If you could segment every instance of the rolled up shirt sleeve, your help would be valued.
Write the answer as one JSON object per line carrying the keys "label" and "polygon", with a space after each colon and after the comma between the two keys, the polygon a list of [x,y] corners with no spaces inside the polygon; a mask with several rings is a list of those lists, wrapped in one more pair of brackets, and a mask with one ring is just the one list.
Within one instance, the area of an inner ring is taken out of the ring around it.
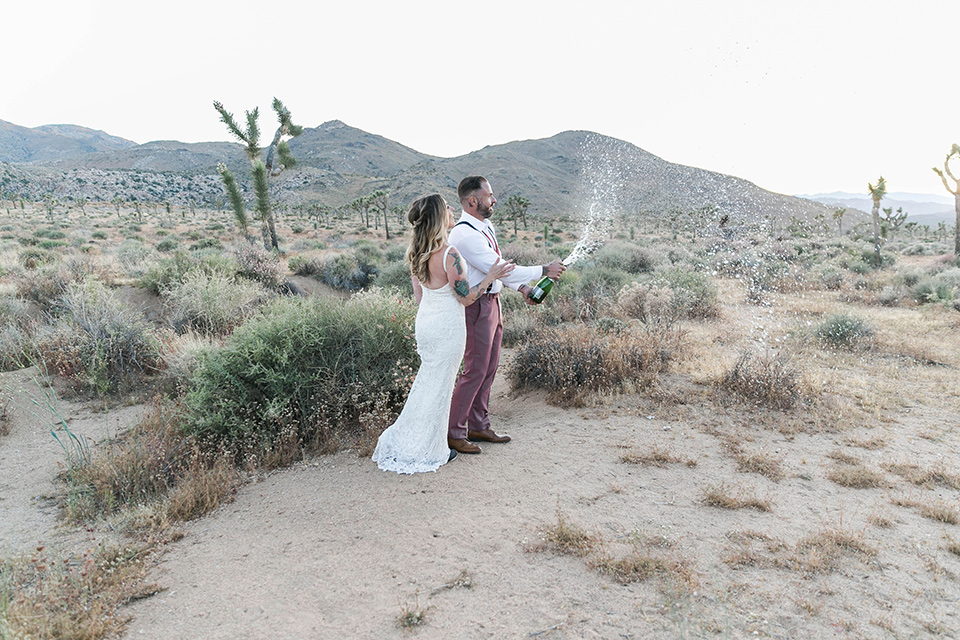
{"label": "rolled up shirt sleeve", "polygon": [[517,266],[512,273],[499,280],[505,285],[517,291],[521,285],[526,284],[535,279],[540,279],[543,274],[543,266]]}
{"label": "rolled up shirt sleeve", "polygon": [[[464,225],[457,225],[451,232],[448,241],[457,248],[467,265],[467,280],[470,287],[475,286],[481,282],[492,267],[502,259],[490,245],[482,232],[469,222]],[[542,277],[543,273],[543,266],[516,266],[513,272],[498,281],[504,285],[518,291],[520,286]]]}

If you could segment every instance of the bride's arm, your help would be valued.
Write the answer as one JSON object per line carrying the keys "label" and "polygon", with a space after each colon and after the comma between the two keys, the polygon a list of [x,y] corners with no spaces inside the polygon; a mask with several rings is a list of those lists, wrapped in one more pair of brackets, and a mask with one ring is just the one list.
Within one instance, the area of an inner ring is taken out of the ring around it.
{"label": "bride's arm", "polygon": [[411,280],[413,288],[414,296],[416,302],[419,306],[422,298],[422,286],[419,280],[416,276],[411,276]]}
{"label": "bride's arm", "polygon": [[494,265],[481,282],[473,287],[469,287],[467,280],[465,268],[461,257],[456,248],[452,248],[447,256],[445,266],[448,282],[459,300],[464,306],[469,306],[496,280],[512,272],[516,266],[510,261],[502,261]]}

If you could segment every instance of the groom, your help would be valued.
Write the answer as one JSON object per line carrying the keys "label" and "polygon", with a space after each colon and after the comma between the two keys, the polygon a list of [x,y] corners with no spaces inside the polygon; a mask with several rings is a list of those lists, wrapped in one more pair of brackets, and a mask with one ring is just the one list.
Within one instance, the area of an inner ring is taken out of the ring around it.
{"label": "groom", "polygon": [[[498,365],[502,334],[501,307],[498,295],[504,284],[520,292],[530,304],[529,295],[533,289],[525,284],[546,275],[557,279],[566,267],[558,260],[548,265],[529,267],[519,266],[507,277],[496,281],[472,304],[465,309],[467,336],[462,373],[457,381],[452,398],[448,430],[448,446],[459,453],[478,454],[482,449],[472,441],[509,442],[510,436],[497,434],[491,429],[488,411],[489,396]],[[457,249],[465,262],[468,285],[472,287],[481,282],[489,269],[501,259],[500,250],[490,218],[496,199],[488,181],[480,176],[470,176],[460,181],[458,195],[463,211],[459,221],[450,233],[448,242]]]}

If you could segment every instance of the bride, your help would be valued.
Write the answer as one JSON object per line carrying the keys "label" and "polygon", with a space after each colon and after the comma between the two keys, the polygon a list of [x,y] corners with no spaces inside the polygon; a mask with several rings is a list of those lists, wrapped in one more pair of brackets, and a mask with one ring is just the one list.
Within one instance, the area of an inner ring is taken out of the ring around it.
{"label": "bride", "polygon": [[408,220],[413,226],[413,236],[405,257],[411,268],[415,297],[419,305],[415,323],[416,342],[421,364],[405,404],[397,420],[381,434],[372,458],[381,470],[408,473],[434,471],[457,455],[447,447],[447,430],[451,399],[457,373],[464,354],[466,338],[464,307],[473,303],[494,281],[512,272],[515,266],[508,260],[495,265],[481,283],[471,288],[467,284],[465,268],[457,249],[447,244],[448,231],[454,225],[453,210],[439,194],[433,194],[414,201],[408,213]]}

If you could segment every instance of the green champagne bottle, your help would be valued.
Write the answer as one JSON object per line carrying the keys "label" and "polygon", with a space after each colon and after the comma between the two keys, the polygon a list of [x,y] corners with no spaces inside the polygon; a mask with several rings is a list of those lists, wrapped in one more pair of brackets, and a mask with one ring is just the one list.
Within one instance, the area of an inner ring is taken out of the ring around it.
{"label": "green champagne bottle", "polygon": [[551,290],[554,282],[550,277],[543,276],[534,287],[530,295],[530,300],[536,304],[540,304],[544,300]]}

